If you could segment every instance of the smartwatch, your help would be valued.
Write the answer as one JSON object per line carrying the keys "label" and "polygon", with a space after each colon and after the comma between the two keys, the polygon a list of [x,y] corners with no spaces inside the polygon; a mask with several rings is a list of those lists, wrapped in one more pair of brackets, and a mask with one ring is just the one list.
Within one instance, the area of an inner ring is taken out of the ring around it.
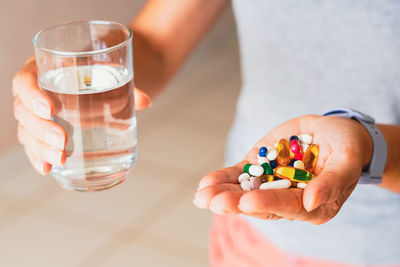
{"label": "smartwatch", "polygon": [[369,133],[372,139],[373,143],[373,151],[371,160],[369,166],[363,169],[358,184],[380,184],[382,181],[382,175],[385,167],[387,156],[387,145],[383,135],[375,124],[375,120],[371,116],[367,115],[355,110],[346,108],[339,108],[327,112],[322,115],[325,116],[338,116],[353,119],[357,121],[362,124]]}

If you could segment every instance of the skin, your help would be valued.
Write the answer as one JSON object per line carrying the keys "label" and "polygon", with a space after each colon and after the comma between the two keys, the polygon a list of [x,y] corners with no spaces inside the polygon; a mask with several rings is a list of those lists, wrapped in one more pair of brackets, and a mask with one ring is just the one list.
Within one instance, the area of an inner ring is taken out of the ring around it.
{"label": "skin", "polygon": [[[372,142],[366,130],[357,122],[347,119],[331,117],[305,116],[288,121],[269,133],[256,144],[243,161],[232,167],[222,169],[208,174],[200,181],[199,188],[195,196],[194,203],[201,208],[207,208],[216,213],[241,213],[264,219],[277,219],[302,220],[317,224],[323,223],[334,217],[356,186],[362,167],[368,165],[372,151]],[[135,108],[139,110],[151,106],[151,100],[160,94],[196,45],[214,23],[229,2],[228,0],[207,1],[205,5],[204,0],[149,0],[130,25],[134,33]],[[18,121],[18,139],[24,145],[26,153],[36,170],[43,174],[47,174],[53,165],[64,164],[66,157],[64,148],[68,138],[64,129],[50,120],[55,112],[54,105],[49,97],[40,91],[37,85],[35,60],[31,58],[13,79],[13,92],[15,99],[15,116]],[[237,180],[245,162],[256,162],[257,148],[263,145],[275,144],[281,137],[308,132],[314,136],[314,142],[320,146],[320,156],[318,160],[316,172],[318,176],[310,182],[306,189],[272,190],[258,190],[247,192],[241,190]],[[388,158],[381,186],[396,192],[400,192],[400,145],[400,127],[393,125],[379,125],[388,144]],[[113,42],[112,37],[108,36],[105,42]]]}
{"label": "skin", "polygon": [[[152,0],[147,2],[139,14],[129,25],[133,32],[134,69],[135,77],[134,97],[136,110],[140,110],[150,107],[153,99],[163,90],[195,46],[213,24],[230,1],[224,0],[209,1],[206,5],[203,0]],[[13,78],[12,89],[14,97],[14,115],[18,122],[18,138],[35,169],[42,174],[46,174],[50,172],[52,165],[62,165],[66,159],[65,146],[68,138],[65,129],[50,120],[57,112],[51,99],[38,88],[37,81],[37,69],[35,60],[32,56]],[[114,39],[121,37],[112,35],[104,36],[104,43],[113,44]]]}
{"label": "skin", "polygon": [[[242,161],[234,166],[222,169],[207,175],[201,179],[198,190],[193,201],[200,208],[208,208],[216,214],[244,214],[263,219],[282,219],[307,221],[316,224],[322,224],[333,218],[339,211],[356,186],[363,167],[368,166],[372,153],[372,140],[367,131],[361,124],[353,120],[339,117],[324,117],[313,115],[309,115],[293,119],[282,124],[262,138],[245,157]],[[319,155],[315,170],[316,177],[309,182],[305,190],[296,188],[246,191],[242,190],[237,180],[238,176],[243,172],[243,166],[248,163],[257,162],[257,155],[259,147],[272,145],[284,137],[301,134],[302,133],[310,133],[314,138],[313,142],[319,145]],[[399,153],[400,143],[397,136],[400,132],[400,126],[384,125],[378,125],[384,136],[389,148],[387,161],[381,186],[400,194],[400,186]]]}

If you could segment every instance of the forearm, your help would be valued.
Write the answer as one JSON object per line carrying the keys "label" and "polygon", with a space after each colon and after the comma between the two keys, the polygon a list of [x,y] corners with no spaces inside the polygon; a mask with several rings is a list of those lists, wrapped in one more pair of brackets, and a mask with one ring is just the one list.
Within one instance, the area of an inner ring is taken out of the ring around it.
{"label": "forearm", "polygon": [[206,34],[209,29],[214,23],[229,2],[228,0],[215,0],[211,1],[195,0],[148,0],[144,7],[130,25],[133,32],[133,43],[135,82],[137,87],[143,90],[152,98],[158,95],[166,86],[202,37]]}
{"label": "forearm", "polygon": [[158,96],[161,91],[165,88],[168,82],[173,77],[173,72],[167,70],[167,63],[160,49],[151,44],[151,42],[139,33],[134,31],[133,48],[135,86],[144,91],[152,99]]}
{"label": "forearm", "polygon": [[381,186],[385,188],[395,192],[400,193],[400,125],[388,125],[378,124],[378,126],[385,138],[387,144],[388,152],[387,159],[384,172]]}

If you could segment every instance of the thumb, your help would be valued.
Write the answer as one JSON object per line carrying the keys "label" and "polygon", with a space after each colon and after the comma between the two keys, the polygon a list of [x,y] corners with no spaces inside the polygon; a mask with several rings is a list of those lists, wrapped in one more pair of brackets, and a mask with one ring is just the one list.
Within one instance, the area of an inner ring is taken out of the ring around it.
{"label": "thumb", "polygon": [[138,110],[142,110],[151,107],[152,103],[152,101],[150,97],[143,91],[140,89],[136,87],[134,89],[134,95],[135,109]]}
{"label": "thumb", "polygon": [[[324,204],[338,200],[342,201],[344,202],[353,190],[357,183],[361,172],[361,164],[352,164],[346,161],[339,162],[331,159],[322,170],[320,174],[310,181],[304,191],[303,198],[303,204],[305,209],[309,212]],[[344,194],[348,194],[343,199],[342,195]],[[341,205],[344,203],[339,203],[337,204]]]}

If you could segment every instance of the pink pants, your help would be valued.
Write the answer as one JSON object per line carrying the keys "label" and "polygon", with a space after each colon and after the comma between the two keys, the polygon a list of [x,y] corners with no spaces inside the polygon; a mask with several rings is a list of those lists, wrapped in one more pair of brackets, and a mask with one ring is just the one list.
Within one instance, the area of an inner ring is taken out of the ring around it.
{"label": "pink pants", "polygon": [[[299,267],[359,267],[359,265],[350,265],[337,263],[327,262],[310,258],[292,256],[284,253],[276,248],[239,216],[233,215],[216,215],[211,229],[210,246],[210,266],[213,267]],[[380,267],[375,265],[374,267]]]}

